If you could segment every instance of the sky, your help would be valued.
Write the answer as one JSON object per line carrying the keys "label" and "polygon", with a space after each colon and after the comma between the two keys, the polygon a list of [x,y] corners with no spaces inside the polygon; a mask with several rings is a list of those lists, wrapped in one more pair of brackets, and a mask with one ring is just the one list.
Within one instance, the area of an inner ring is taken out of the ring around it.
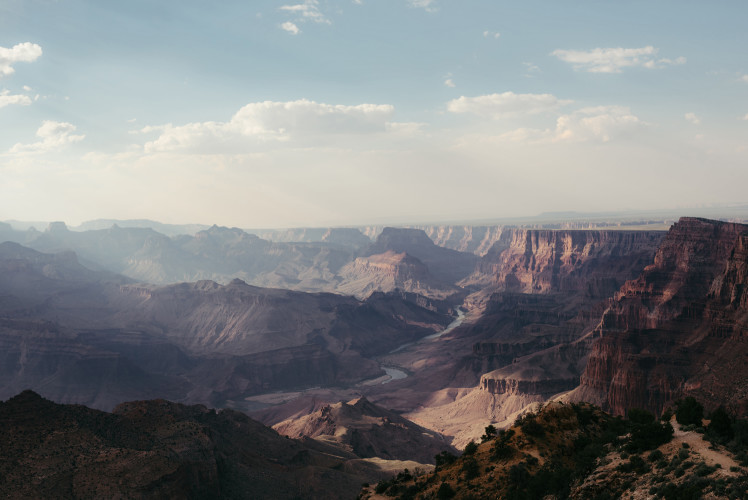
{"label": "sky", "polygon": [[748,1],[656,0],[615,2],[599,0],[408,0],[172,1],[0,0],[0,220],[62,220],[72,225],[96,218],[148,218],[170,223],[198,223],[255,228],[464,221],[531,215],[551,211],[602,211],[684,208],[748,202]]}

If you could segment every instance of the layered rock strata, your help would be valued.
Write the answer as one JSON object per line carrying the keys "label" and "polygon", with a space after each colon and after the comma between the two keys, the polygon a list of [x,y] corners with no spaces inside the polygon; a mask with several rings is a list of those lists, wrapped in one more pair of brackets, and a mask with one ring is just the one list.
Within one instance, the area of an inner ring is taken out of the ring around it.
{"label": "layered rock strata", "polygon": [[702,219],[682,218],[670,231],[660,247],[652,264],[637,278],[626,283],[611,301],[594,333],[597,338],[574,398],[595,401],[614,413],[622,414],[632,407],[646,408],[658,412],[673,400],[686,395],[694,395],[712,406],[723,404],[744,415],[748,410],[748,379],[745,368],[748,364],[748,309],[747,305],[748,275],[748,226]]}

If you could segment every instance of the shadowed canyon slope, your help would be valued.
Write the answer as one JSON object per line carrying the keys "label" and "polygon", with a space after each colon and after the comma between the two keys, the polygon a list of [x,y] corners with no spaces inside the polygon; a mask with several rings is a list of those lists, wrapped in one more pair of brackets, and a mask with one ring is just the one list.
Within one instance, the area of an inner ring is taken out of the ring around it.
{"label": "shadowed canyon slope", "polygon": [[417,466],[414,462],[376,462],[364,460],[343,448],[308,439],[294,440],[284,437],[239,412],[228,410],[210,410],[203,406],[185,406],[162,400],[140,401],[121,404],[110,414],[77,405],[58,405],[28,390],[0,404],[0,456],[0,490],[14,498],[248,498],[269,499],[298,498],[345,499],[354,497],[363,481],[374,481],[392,474],[393,470]]}
{"label": "shadowed canyon slope", "polygon": [[165,286],[130,284],[120,276],[85,270],[72,255],[45,255],[9,242],[0,246],[0,269],[4,269],[0,302],[0,350],[5,361],[0,372],[0,392],[4,398],[30,387],[58,401],[83,403],[106,409],[123,400],[150,397],[168,397],[175,400],[223,404],[226,400],[274,390],[334,384],[351,384],[383,374],[378,364],[368,358],[437,331],[450,321],[450,316],[424,308],[406,294],[373,294],[364,302],[340,295],[307,293],[253,287],[237,280],[227,285],[206,281]]}

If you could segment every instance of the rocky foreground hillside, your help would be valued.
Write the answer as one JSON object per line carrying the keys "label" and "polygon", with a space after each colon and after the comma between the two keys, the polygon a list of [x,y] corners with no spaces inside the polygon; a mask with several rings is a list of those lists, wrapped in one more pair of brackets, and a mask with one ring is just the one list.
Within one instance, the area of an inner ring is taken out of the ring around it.
{"label": "rocky foreground hillside", "polygon": [[681,427],[676,418],[665,415],[665,421],[656,421],[654,414],[641,410],[631,410],[628,419],[612,416],[589,404],[548,403],[541,409],[524,414],[509,428],[498,432],[492,427],[487,427],[479,443],[470,442],[459,457],[446,453],[438,455],[436,471],[429,473],[403,471],[396,477],[365,488],[358,498],[372,500],[397,499],[563,499],[664,498],[670,500],[709,498],[741,499],[748,497],[748,435],[737,436],[736,430],[747,425],[745,421],[721,420],[722,426],[703,421],[705,428]]}
{"label": "rocky foreground hillside", "polygon": [[291,440],[236,411],[209,409],[203,406],[185,406],[163,400],[140,401],[121,404],[110,414],[82,406],[55,404],[30,391],[26,391],[0,404],[0,492],[4,498],[116,498],[335,499],[352,499],[363,483],[391,475],[393,469],[420,467],[416,462],[362,460],[350,451],[314,440]]}

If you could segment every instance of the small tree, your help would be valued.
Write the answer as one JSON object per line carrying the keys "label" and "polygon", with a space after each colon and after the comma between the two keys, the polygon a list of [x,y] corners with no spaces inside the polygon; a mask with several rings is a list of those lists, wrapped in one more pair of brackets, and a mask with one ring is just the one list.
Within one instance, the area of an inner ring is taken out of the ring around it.
{"label": "small tree", "polygon": [[690,396],[682,400],[676,401],[676,419],[679,424],[684,425],[693,425],[700,426],[702,425],[703,411],[703,406],[694,398]]}
{"label": "small tree", "polygon": [[491,424],[485,427],[484,435],[481,436],[481,441],[484,442],[488,441],[494,437],[497,433],[497,431],[496,427]]}
{"label": "small tree", "polygon": [[462,454],[467,456],[472,455],[477,451],[478,447],[478,446],[474,441],[470,441],[465,447]]}

